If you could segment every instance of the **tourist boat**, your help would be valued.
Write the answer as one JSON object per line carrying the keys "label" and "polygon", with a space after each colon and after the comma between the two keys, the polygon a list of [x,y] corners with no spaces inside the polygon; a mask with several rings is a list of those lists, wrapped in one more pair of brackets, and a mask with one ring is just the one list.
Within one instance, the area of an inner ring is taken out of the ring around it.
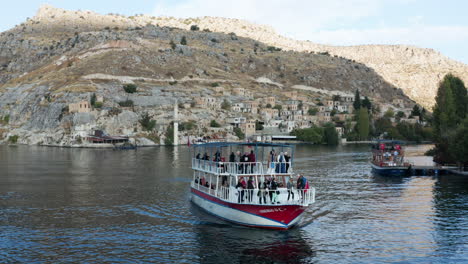
{"label": "tourist boat", "polygon": [[[192,202],[211,214],[230,222],[244,226],[271,229],[285,230],[297,225],[304,214],[305,210],[315,201],[315,189],[307,184],[301,189],[296,188],[297,177],[294,173],[293,166],[293,146],[287,145],[264,143],[243,143],[220,142],[216,143],[209,143],[192,146],[192,168],[194,172],[191,184],[191,198]],[[294,188],[292,192],[295,197],[288,197],[287,183],[291,177]],[[270,189],[259,188],[273,181],[274,178],[278,188],[270,185]],[[246,186],[241,187],[242,178],[246,180]]]}
{"label": "tourist boat", "polygon": [[411,164],[404,160],[404,151],[401,147],[402,143],[398,141],[379,141],[378,143],[372,146],[372,160],[371,165],[373,173],[386,176],[404,176],[409,174],[411,170]]}

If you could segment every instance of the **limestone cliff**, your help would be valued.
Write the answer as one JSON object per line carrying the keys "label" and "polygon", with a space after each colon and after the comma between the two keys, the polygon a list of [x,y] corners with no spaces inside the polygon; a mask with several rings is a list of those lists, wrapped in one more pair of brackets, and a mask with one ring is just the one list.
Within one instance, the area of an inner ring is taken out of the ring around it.
{"label": "limestone cliff", "polygon": [[[351,94],[358,89],[375,103],[388,103],[397,98],[410,108],[414,104],[398,87],[389,83],[371,68],[361,63],[337,56],[293,51],[281,51],[250,38],[240,37],[255,29],[257,39],[270,37],[272,30],[261,26],[253,26],[243,21],[214,18],[187,20],[143,16],[127,17],[116,15],[101,15],[86,11],[70,11],[43,6],[35,17],[12,29],[0,34],[0,120],[0,141],[12,135],[19,135],[19,142],[29,144],[74,145],[80,140],[77,136],[95,129],[103,129],[111,134],[130,135],[147,142],[144,138],[151,138],[155,143],[164,138],[164,131],[171,121],[173,104],[176,98],[181,105],[181,122],[195,121],[199,129],[180,133],[184,135],[193,134],[200,136],[211,132],[225,135],[231,132],[223,128],[209,128],[209,122],[214,119],[226,125],[226,119],[241,114],[216,107],[199,107],[193,104],[197,98],[211,97],[219,104],[225,100],[233,103],[256,99],[261,103],[265,96],[274,96],[280,101],[286,101],[283,95],[285,91],[297,90],[303,101],[312,105],[319,99],[329,98],[333,93]],[[72,103],[89,100],[92,93],[103,99],[102,107],[83,113],[72,113],[68,107]],[[148,114],[157,121],[155,133],[146,131],[138,121],[143,114]],[[128,94],[121,87],[127,83],[135,83],[138,87],[138,93]],[[192,31],[187,29],[196,23],[202,30]],[[259,120],[260,116],[248,113],[248,119]],[[243,96],[235,93],[242,87],[247,91]],[[133,101],[133,106],[121,105],[128,100]],[[236,33],[231,33],[235,27],[243,29]],[[270,43],[280,48],[282,43]]]}
{"label": "limestone cliff", "polygon": [[259,41],[269,45],[281,48],[285,50],[321,52],[326,52],[360,62],[373,69],[387,81],[395,86],[400,88],[412,99],[429,109],[433,106],[438,82],[449,72],[461,77],[464,81],[468,83],[468,65],[452,60],[433,50],[411,46],[395,45],[371,45],[343,47],[322,45],[304,41],[293,40],[277,34],[272,27],[253,24],[243,20],[212,17],[181,19],[170,17],[157,17],[142,15],[127,17],[115,14],[101,15],[88,11],[70,11],[59,9],[49,6],[43,6],[34,18],[24,25],[35,24],[34,30],[51,31],[89,31],[107,27],[112,28],[142,27],[151,24],[162,26],[174,27],[188,30],[192,25],[196,25],[201,29],[207,29],[214,32],[233,33],[237,35]]}

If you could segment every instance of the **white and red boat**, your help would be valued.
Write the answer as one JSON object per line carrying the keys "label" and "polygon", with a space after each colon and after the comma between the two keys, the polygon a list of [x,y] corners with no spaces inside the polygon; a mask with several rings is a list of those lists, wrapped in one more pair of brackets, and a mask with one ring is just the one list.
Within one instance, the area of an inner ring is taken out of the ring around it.
{"label": "white and red boat", "polygon": [[[227,221],[244,226],[271,229],[288,229],[294,226],[299,222],[308,206],[315,202],[315,189],[309,186],[305,179],[298,190],[296,183],[297,179],[293,172],[293,159],[294,149],[292,145],[285,145],[265,143],[234,143],[224,142],[202,144],[193,146],[192,168],[194,172],[191,188],[192,201],[207,212]],[[292,178],[293,190],[287,190],[287,183]],[[238,155],[247,151],[248,155]],[[243,178],[246,184],[241,185]],[[274,178],[276,183],[272,184]],[[291,156],[287,155],[288,150]],[[265,186],[270,187],[264,190]]]}

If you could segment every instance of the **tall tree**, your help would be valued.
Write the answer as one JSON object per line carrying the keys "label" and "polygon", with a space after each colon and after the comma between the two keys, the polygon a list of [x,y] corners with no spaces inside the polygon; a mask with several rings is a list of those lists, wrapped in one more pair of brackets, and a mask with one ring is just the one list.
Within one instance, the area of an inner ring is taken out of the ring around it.
{"label": "tall tree", "polygon": [[333,146],[338,145],[339,141],[338,134],[337,132],[334,124],[330,122],[330,123],[325,124],[324,129],[324,140],[327,145],[331,145]]}
{"label": "tall tree", "polygon": [[371,110],[372,106],[372,104],[368,97],[367,96],[362,100],[361,105],[362,107],[366,107],[369,110]]}
{"label": "tall tree", "polygon": [[453,159],[457,164],[460,168],[463,165],[468,165],[468,116],[460,125],[449,138],[449,147],[451,155]]}
{"label": "tall tree", "polygon": [[[435,150],[436,153],[434,159],[436,162],[444,164],[457,162],[457,157],[453,155],[454,144],[458,144],[458,140],[455,135],[459,135],[454,131],[458,131],[457,126],[458,128],[466,116],[467,100],[466,89],[463,82],[458,78],[448,73],[440,83],[436,98],[436,104],[434,108],[433,118],[434,128],[434,137],[436,145]],[[468,148],[468,146],[462,145],[463,148]]]}
{"label": "tall tree", "polygon": [[369,118],[368,109],[363,107],[359,109],[359,113],[357,125],[358,127],[358,132],[360,140],[365,140],[368,138],[369,134]]}
{"label": "tall tree", "polygon": [[359,91],[360,90],[356,90],[355,94],[354,103],[353,101],[353,106],[355,110],[356,111],[360,109],[361,107],[361,101]]}

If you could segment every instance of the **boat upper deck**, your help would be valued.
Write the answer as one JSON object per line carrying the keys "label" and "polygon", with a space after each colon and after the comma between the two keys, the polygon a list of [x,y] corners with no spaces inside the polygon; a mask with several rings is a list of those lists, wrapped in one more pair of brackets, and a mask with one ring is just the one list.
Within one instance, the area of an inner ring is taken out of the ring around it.
{"label": "boat upper deck", "polygon": [[220,142],[218,143],[211,143],[195,145],[192,160],[192,169],[208,173],[223,175],[253,175],[276,174],[293,174],[293,164],[294,146],[288,145],[265,143],[240,143]]}

